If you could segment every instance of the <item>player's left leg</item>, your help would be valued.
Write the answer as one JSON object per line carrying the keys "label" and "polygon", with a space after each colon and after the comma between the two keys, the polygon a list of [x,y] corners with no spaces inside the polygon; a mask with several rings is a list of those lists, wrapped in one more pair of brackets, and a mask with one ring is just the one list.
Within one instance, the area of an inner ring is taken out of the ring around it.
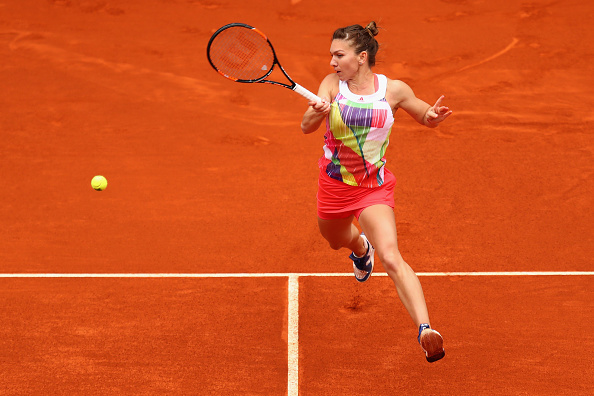
{"label": "player's left leg", "polygon": [[419,330],[419,341],[425,352],[428,361],[432,362],[443,357],[443,352],[441,335],[430,328],[429,316],[421,284],[417,276],[410,266],[405,262],[400,253],[398,247],[396,226],[393,209],[387,205],[374,205],[363,210],[359,218],[359,223],[371,243],[375,248],[379,258],[388,274],[395,284],[399,297]]}
{"label": "player's left leg", "polygon": [[375,248],[379,258],[386,271],[395,284],[399,297],[416,325],[419,326],[423,323],[429,323],[429,317],[422,288],[419,279],[411,268],[403,259],[398,248],[396,227],[393,209],[386,205],[374,205],[363,210],[359,218],[359,222],[368,239]]}

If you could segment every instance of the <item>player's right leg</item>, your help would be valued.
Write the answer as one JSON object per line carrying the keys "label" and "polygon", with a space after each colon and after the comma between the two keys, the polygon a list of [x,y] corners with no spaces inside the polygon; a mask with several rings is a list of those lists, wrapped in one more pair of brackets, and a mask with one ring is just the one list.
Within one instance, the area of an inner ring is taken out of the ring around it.
{"label": "player's right leg", "polygon": [[332,249],[337,250],[344,248],[349,249],[359,256],[365,254],[367,247],[364,240],[360,236],[359,231],[353,223],[354,216],[353,215],[344,218],[332,219],[322,219],[318,217],[318,224],[321,235],[327,240]]}
{"label": "player's right leg", "polygon": [[337,250],[344,248],[350,249],[352,253],[349,257],[353,262],[353,269],[356,279],[360,282],[366,281],[372,273],[373,269],[374,249],[364,235],[360,234],[358,229],[352,222],[355,216],[351,215],[345,218],[331,219],[324,219],[318,218],[318,223],[321,234],[328,242],[333,250]]}

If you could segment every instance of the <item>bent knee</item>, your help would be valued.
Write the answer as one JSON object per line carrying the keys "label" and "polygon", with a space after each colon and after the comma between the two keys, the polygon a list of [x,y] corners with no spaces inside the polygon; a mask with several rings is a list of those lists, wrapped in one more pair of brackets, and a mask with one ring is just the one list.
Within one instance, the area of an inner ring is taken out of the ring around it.
{"label": "bent knee", "polygon": [[339,241],[332,241],[328,240],[328,243],[331,249],[335,250],[339,250],[345,245]]}
{"label": "bent knee", "polygon": [[330,236],[323,235],[324,239],[326,240],[332,250],[339,250],[347,245],[348,241],[344,238],[338,235],[333,235],[329,237]]}

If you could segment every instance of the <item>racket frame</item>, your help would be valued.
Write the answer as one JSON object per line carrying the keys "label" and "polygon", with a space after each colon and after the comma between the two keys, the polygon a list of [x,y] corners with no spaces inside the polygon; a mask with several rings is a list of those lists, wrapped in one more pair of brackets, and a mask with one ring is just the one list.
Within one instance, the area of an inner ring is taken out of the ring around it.
{"label": "racket frame", "polygon": [[[211,37],[207,46],[207,58],[213,69],[226,78],[239,83],[266,83],[281,86],[292,90],[310,100],[316,102],[322,102],[319,97],[300,85],[293,81],[286,71],[285,71],[277,57],[276,53],[272,44],[266,35],[258,29],[252,26],[242,23],[230,23],[218,29]],[[261,35],[271,49],[273,57],[273,63],[267,72],[262,76],[256,79],[241,79],[228,75],[217,68],[210,57],[210,51],[212,43],[219,34],[225,30],[233,27],[239,27],[252,30]],[[284,75],[291,84],[287,84],[277,81],[265,79],[273,72],[275,66],[278,66]]]}

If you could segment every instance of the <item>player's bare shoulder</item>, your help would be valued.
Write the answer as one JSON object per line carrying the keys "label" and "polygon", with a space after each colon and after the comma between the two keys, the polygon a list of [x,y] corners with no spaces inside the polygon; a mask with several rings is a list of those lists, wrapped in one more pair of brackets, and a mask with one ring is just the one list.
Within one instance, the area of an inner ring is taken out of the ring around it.
{"label": "player's bare shoulder", "polygon": [[414,94],[410,86],[404,82],[400,80],[393,80],[389,78],[387,80],[387,84],[386,99],[394,111],[398,109],[401,103]]}
{"label": "player's bare shoulder", "polygon": [[320,85],[320,89],[319,96],[327,96],[331,102],[339,91],[339,76],[335,73],[331,73],[326,76],[322,81]]}

